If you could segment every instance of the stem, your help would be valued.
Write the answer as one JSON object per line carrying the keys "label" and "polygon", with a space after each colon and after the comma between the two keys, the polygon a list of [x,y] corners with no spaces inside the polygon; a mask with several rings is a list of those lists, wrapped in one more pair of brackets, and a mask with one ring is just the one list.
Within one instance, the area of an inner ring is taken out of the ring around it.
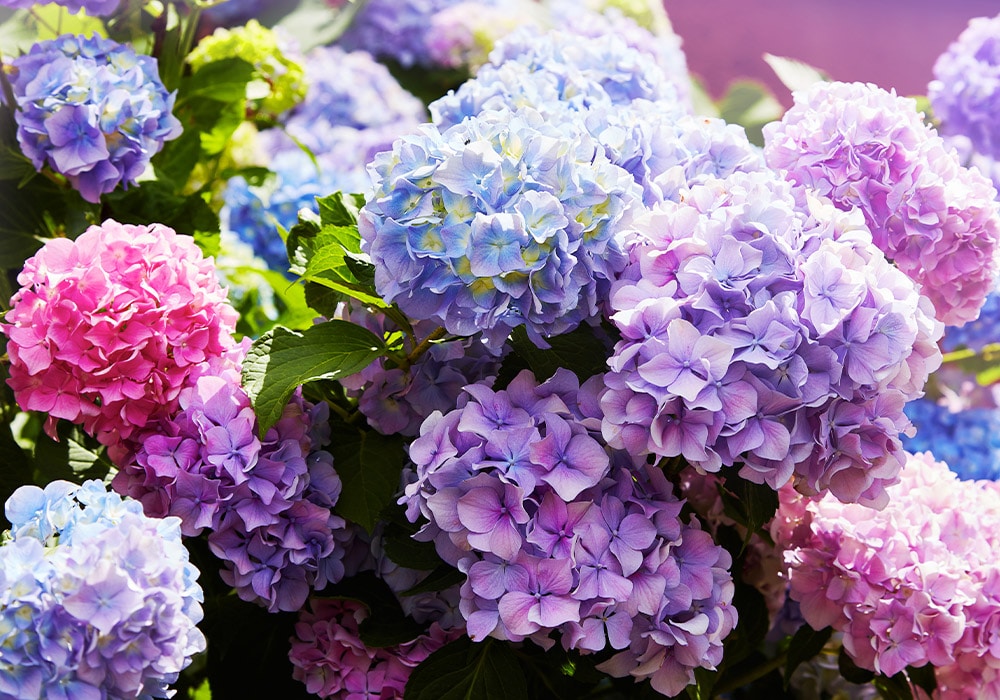
{"label": "stem", "polygon": [[[60,34],[59,30],[55,27],[50,24],[43,18],[39,15],[34,7],[29,10],[29,14],[33,17],[35,21],[46,28],[57,36]],[[60,17],[61,20],[61,14]]]}
{"label": "stem", "polygon": [[991,362],[1000,359],[1000,343],[992,343],[985,346],[978,352],[969,348],[953,351],[942,355],[942,364],[961,361],[981,355],[984,361]]}
{"label": "stem", "polygon": [[756,680],[785,665],[787,661],[787,651],[784,651],[773,658],[757,667],[726,682],[716,685],[712,691],[712,697],[716,697],[722,694],[727,693],[742,687]]}
{"label": "stem", "polygon": [[402,369],[408,369],[418,359],[431,348],[435,341],[439,340],[447,334],[445,327],[439,327],[432,332],[411,351],[405,358],[405,365]]}

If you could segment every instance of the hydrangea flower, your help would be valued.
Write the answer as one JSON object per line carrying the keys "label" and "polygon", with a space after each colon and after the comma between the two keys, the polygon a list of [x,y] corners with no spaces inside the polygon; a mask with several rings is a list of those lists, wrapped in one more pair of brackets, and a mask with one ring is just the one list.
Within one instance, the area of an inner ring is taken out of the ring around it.
{"label": "hydrangea flower", "polygon": [[949,135],[961,135],[969,138],[975,151],[994,159],[1000,158],[1000,127],[994,117],[1000,107],[1000,16],[972,18],[968,26],[936,61],[933,68],[934,79],[928,84],[928,94],[935,117],[940,121],[941,133]]}
{"label": "hydrangea flower", "polygon": [[533,0],[510,0],[500,3],[477,0],[465,0],[436,11],[430,19],[431,27],[425,38],[427,53],[431,63],[438,66],[457,69],[464,67],[474,74],[485,63],[496,42],[520,27],[527,25],[539,27],[551,26],[551,14],[546,6]]}
{"label": "hydrangea flower", "polygon": [[1000,479],[1000,412],[997,408],[973,407],[957,411],[947,405],[926,399],[908,403],[905,411],[916,430],[915,436],[902,440],[903,448],[912,453],[928,451],[934,453],[935,457],[945,463],[963,479],[972,480],[986,479],[995,480]]}
{"label": "hydrangea flower", "polygon": [[435,64],[428,50],[432,20],[435,14],[461,2],[461,0],[370,0],[358,13],[344,33],[338,38],[337,43],[346,50],[365,50],[379,58],[389,58],[405,67],[419,66],[430,67]]}
{"label": "hydrangea flower", "polygon": [[484,112],[443,132],[430,125],[395,141],[392,151],[377,155],[371,167],[375,191],[364,207],[359,221],[363,247],[376,264],[375,284],[381,296],[414,319],[431,320],[456,335],[471,335],[481,331],[491,348],[498,349],[513,328],[522,325],[535,340],[565,332],[597,314],[601,292],[625,262],[618,235],[627,224],[639,193],[629,173],[610,163],[582,127],[549,125],[535,110]]}
{"label": "hydrangea flower", "polygon": [[14,59],[11,64],[10,82],[16,104],[17,138],[23,152],[39,171],[46,165],[67,178],[87,202],[98,202],[101,195],[112,191],[120,184],[133,185],[166,141],[181,135],[181,125],[171,112],[176,94],[166,91],[159,77],[156,60],[151,57],[137,55],[132,48],[104,38],[65,35],[35,44],[28,53]]}
{"label": "hydrangea flower", "polygon": [[3,328],[11,361],[9,382],[21,407],[78,423],[105,445],[115,448],[149,423],[176,411],[181,390],[195,381],[208,361],[226,358],[236,345],[232,336],[237,318],[217,280],[211,260],[206,260],[192,239],[161,225],[139,226],[107,221],[82,233],[76,240],[52,239],[25,264],[17,279],[22,288],[14,294]]}
{"label": "hydrangea flower", "polygon": [[257,20],[250,20],[243,26],[230,29],[220,28],[210,35],[202,39],[188,55],[187,60],[195,73],[210,63],[229,58],[238,58],[254,66],[254,78],[247,86],[248,109],[250,113],[272,119],[291,108],[303,99],[306,93],[305,70],[300,58],[283,39],[272,30],[262,26]]}
{"label": "hydrangea flower", "polygon": [[992,290],[998,271],[997,249],[1000,244],[1000,216],[995,203],[996,189],[977,170],[961,167],[956,156],[930,128],[924,125],[913,101],[868,84],[818,83],[807,91],[794,93],[795,104],[780,121],[765,126],[765,156],[770,167],[786,171],[789,180],[829,197],[840,209],[861,208],[877,245],[895,265],[916,281],[934,304],[938,318],[948,325],[959,325],[975,318],[987,294]]}
{"label": "hydrangea flower", "polygon": [[648,469],[624,452],[609,451],[600,438],[599,375],[581,387],[573,373],[560,368],[548,381],[538,384],[528,370],[521,373],[504,390],[494,391],[479,383],[466,388],[469,398],[463,408],[429,416],[409,451],[416,473],[400,500],[412,522],[427,520],[414,538],[433,541],[440,557],[467,575],[461,589],[461,608],[470,638],[478,642],[487,637],[516,641],[530,638],[546,648],[558,639],[564,648],[592,652],[614,649],[617,653],[598,667],[614,676],[649,680],[656,691],[674,696],[692,681],[695,668],[713,668],[722,658],[722,641],[737,621],[732,603],[731,557],[694,521],[680,519],[681,506],[660,470]]}
{"label": "hydrangea flower", "polygon": [[53,3],[65,8],[72,14],[78,14],[81,9],[87,14],[93,16],[107,16],[113,14],[120,4],[122,0],[0,0],[0,5],[14,9],[26,10],[38,5],[52,4]]}
{"label": "hydrangea flower", "polygon": [[1000,342],[1000,292],[993,291],[986,298],[977,318],[959,327],[948,327],[942,340],[942,348],[948,352],[964,347],[979,352],[987,345]]}
{"label": "hydrangea flower", "polygon": [[294,667],[293,677],[305,684],[307,692],[322,698],[382,698],[389,700],[400,700],[412,670],[432,653],[460,636],[460,630],[445,631],[436,623],[432,624],[428,632],[404,644],[375,648],[366,646],[359,636],[359,626],[368,616],[368,610],[359,602],[349,599],[314,599],[310,600],[309,609],[301,612],[292,638],[289,659]]}
{"label": "hydrangea flower", "polygon": [[182,545],[177,519],[148,519],[137,502],[122,499],[94,479],[80,486],[61,480],[44,487],[22,486],[7,501],[5,510],[12,527],[0,548],[0,696],[14,700],[32,700],[36,698],[168,698],[172,693],[169,688],[194,655],[205,650],[205,638],[195,625],[202,619],[202,591],[196,580],[199,574]]}
{"label": "hydrangea flower", "polygon": [[[380,358],[361,371],[339,381],[350,395],[358,398],[358,407],[372,428],[385,435],[399,434],[416,437],[422,422],[433,412],[450,410],[465,398],[464,387],[473,383],[490,384],[500,369],[502,355],[495,355],[474,339],[464,338],[435,343],[410,366],[404,370],[384,358]],[[377,337],[386,337],[399,329],[383,315],[376,316],[363,308],[345,309],[343,314],[345,318],[372,331]],[[434,329],[424,322],[414,324],[418,337],[427,337]],[[409,339],[403,349],[409,353],[415,348]]]}
{"label": "hydrangea flower", "polygon": [[909,426],[902,405],[920,394],[929,372],[941,364],[936,342],[943,330],[909,278],[890,265],[874,246],[862,221],[822,203],[795,200],[790,185],[766,170],[701,181],[684,190],[678,201],[664,201],[638,222],[629,265],[611,292],[612,320],[623,335],[608,362],[612,371],[605,377],[603,434],[609,445],[637,455],[680,456],[703,471],[716,472],[724,465],[738,464],[743,478],[779,488],[797,474],[797,487],[811,493],[829,489],[841,500],[879,504],[900,468],[898,434]]}
{"label": "hydrangea flower", "polygon": [[154,517],[178,516],[185,535],[194,536],[207,528],[209,548],[226,564],[220,576],[244,600],[259,602],[272,611],[299,611],[311,590],[318,590],[344,577],[345,542],[351,537],[344,520],[330,512],[340,496],[341,482],[333,466],[333,456],[322,449],[329,441],[327,404],[310,405],[297,396],[288,403],[282,417],[261,440],[249,398],[241,387],[238,368],[229,367],[202,375],[195,385],[181,392],[179,413],[146,428],[134,457],[122,466],[112,483],[117,490],[141,501],[147,514]]}
{"label": "hydrangea flower", "polygon": [[785,560],[789,570],[791,597],[800,603],[803,616],[815,630],[830,625],[843,633],[844,648],[858,666],[891,676],[909,666],[934,665],[937,678],[936,698],[951,699],[995,696],[1000,690],[1000,679],[996,672],[1000,658],[994,639],[1000,604],[997,589],[1000,543],[995,535],[1000,525],[1000,488],[993,482],[962,481],[928,453],[907,456],[899,483],[889,488],[891,497],[886,508],[878,511],[859,505],[845,505],[828,496],[817,500],[802,499],[786,489],[781,494],[781,505],[771,530],[776,542],[786,549]]}

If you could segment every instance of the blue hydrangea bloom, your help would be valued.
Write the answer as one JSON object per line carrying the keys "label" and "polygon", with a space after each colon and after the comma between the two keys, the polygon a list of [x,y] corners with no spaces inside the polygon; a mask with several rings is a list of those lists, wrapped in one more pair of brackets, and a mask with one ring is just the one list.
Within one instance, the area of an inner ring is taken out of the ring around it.
{"label": "blue hydrangea bloom", "polygon": [[600,147],[577,121],[554,126],[534,109],[485,111],[443,132],[430,124],[396,141],[391,152],[379,153],[370,167],[375,189],[362,211],[360,223],[363,245],[376,265],[376,286],[380,294],[416,320],[432,320],[456,335],[473,335],[483,330],[486,343],[498,350],[511,330],[521,324],[536,341],[571,330],[583,320],[596,316],[608,287],[625,262],[621,234],[641,193],[629,173],[609,162]]}
{"label": "blue hydrangea bloom", "polygon": [[1000,293],[993,292],[987,296],[977,319],[957,327],[948,327],[942,342],[943,349],[949,352],[962,347],[966,347],[976,351],[981,351],[987,344],[1000,343]]}
{"label": "blue hydrangea bloom", "polygon": [[0,550],[0,697],[13,700],[47,698],[169,698],[169,687],[196,654],[205,649],[205,638],[195,625],[202,619],[202,591],[196,580],[199,574],[182,543],[178,518],[157,519],[144,517],[141,504],[110,492],[96,479],[81,486],[55,481],[44,488],[23,486],[6,503],[6,514],[13,526]]}
{"label": "blue hydrangea bloom", "polygon": [[928,86],[928,93],[935,116],[940,120],[942,133],[948,135],[964,135],[970,139],[976,152],[995,159],[1000,157],[1000,122],[995,118],[1000,108],[1000,15],[992,18],[982,17],[973,19],[962,33],[937,60],[933,68],[934,78]]}
{"label": "blue hydrangea bloom", "polygon": [[935,459],[944,462],[963,479],[1000,479],[1000,410],[993,408],[971,408],[953,413],[948,407],[929,400],[919,400],[906,405],[905,412],[916,428],[916,436],[902,439],[903,448],[912,453],[927,451],[932,452]]}
{"label": "blue hydrangea bloom", "polygon": [[18,108],[14,115],[18,126],[17,137],[22,150],[39,171],[46,165],[65,176],[87,201],[95,202],[121,184],[133,184],[166,141],[180,136],[181,124],[171,113],[175,95],[166,91],[159,77],[156,60],[149,56],[137,55],[132,48],[101,37],[64,36],[35,44],[30,51],[12,62],[11,86]]}

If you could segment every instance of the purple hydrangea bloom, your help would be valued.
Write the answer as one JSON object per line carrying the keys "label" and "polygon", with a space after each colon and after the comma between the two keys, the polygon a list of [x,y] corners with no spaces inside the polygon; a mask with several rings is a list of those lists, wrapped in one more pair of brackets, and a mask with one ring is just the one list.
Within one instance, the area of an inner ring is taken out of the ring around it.
{"label": "purple hydrangea bloom", "polygon": [[91,698],[112,697],[149,699],[170,697],[170,687],[194,655],[205,650],[205,638],[195,625],[202,619],[202,591],[196,580],[200,572],[188,561],[177,518],[155,519],[143,516],[141,504],[108,492],[98,480],[79,485],[55,481],[44,488],[25,486],[15,491],[5,506],[12,528],[0,549],[0,696],[17,700],[44,697]]}
{"label": "purple hydrangea bloom", "polygon": [[343,578],[346,543],[352,536],[344,520],[330,512],[339,497],[341,485],[330,454],[322,449],[329,440],[326,403],[311,405],[296,395],[286,407],[282,418],[259,440],[257,422],[247,395],[241,387],[238,367],[207,374],[181,393],[179,413],[148,428],[133,459],[124,463],[112,483],[116,489],[141,501],[148,516],[179,516],[183,533],[190,536],[209,529],[209,547],[226,565],[220,576],[245,600],[258,602],[272,611],[299,611],[311,591]]}
{"label": "purple hydrangea bloom", "polygon": [[[520,373],[505,390],[494,391],[481,384],[466,387],[469,398],[463,408],[429,416],[409,451],[416,470],[401,499],[410,520],[426,519],[415,539],[433,541],[440,556],[466,574],[459,605],[470,637],[478,642],[488,637],[517,641],[530,638],[546,648],[557,640],[567,649],[594,652],[611,649],[619,652],[601,667],[611,675],[650,678],[654,689],[673,696],[692,681],[695,667],[712,668],[721,660],[721,642],[737,622],[732,602],[731,557],[694,522],[680,519],[681,506],[662,473],[621,451],[609,450],[600,437],[600,375],[581,386],[573,373],[561,369],[540,385],[528,371]],[[652,656],[662,660],[653,666],[644,662]]]}
{"label": "purple hydrangea bloom", "polygon": [[405,67],[418,66],[432,67],[434,62],[428,50],[428,34],[434,14],[457,3],[462,0],[369,0],[337,42],[346,50],[365,50],[380,58],[390,58]]}
{"label": "purple hydrangea bloom", "polygon": [[620,238],[640,194],[629,173],[610,163],[581,125],[552,125],[533,109],[483,112],[443,132],[429,124],[395,142],[392,151],[377,155],[371,167],[375,190],[360,214],[362,245],[376,264],[375,284],[381,296],[414,319],[431,320],[456,335],[482,334],[492,349],[498,350],[512,329],[522,325],[533,339],[560,334],[597,315],[599,299],[624,262]]}
{"label": "purple hydrangea bloom", "polygon": [[975,151],[994,159],[1000,158],[1000,127],[995,116],[1000,107],[1000,16],[991,18],[981,17],[970,20],[969,25],[936,61],[933,70],[934,78],[928,86],[928,97],[943,134],[969,137]]}
{"label": "purple hydrangea bloom", "polygon": [[807,91],[794,93],[795,104],[780,121],[765,126],[765,158],[771,167],[785,171],[789,180],[828,197],[841,209],[859,208],[864,214],[875,243],[897,267],[914,279],[934,304],[938,318],[948,325],[959,325],[975,318],[997,275],[1000,222],[993,185],[976,170],[962,167],[956,156],[933,131],[923,123],[913,101],[868,84],[818,83]]}
{"label": "purple hydrangea bloom", "polygon": [[30,9],[34,6],[48,4],[56,4],[67,9],[72,14],[77,14],[81,9],[87,14],[94,16],[107,16],[113,14],[120,4],[122,0],[0,0],[0,6],[16,9]]}
{"label": "purple hydrangea bloom", "polygon": [[891,266],[872,244],[860,218],[837,213],[831,205],[794,199],[791,185],[766,170],[704,180],[685,189],[678,201],[664,201],[637,223],[628,266],[611,293],[612,320],[623,334],[612,355],[603,398],[604,437],[612,447],[667,457],[680,455],[704,471],[717,471],[724,465],[740,464],[743,478],[779,488],[797,474],[797,487],[812,492],[830,490],[843,501],[884,502],[884,489],[899,473],[899,433],[908,427],[902,404],[918,396],[929,373],[941,363],[936,341],[942,329],[909,278]]}
{"label": "purple hydrangea bloom", "polygon": [[101,195],[112,191],[121,183],[127,186],[134,183],[166,141],[181,135],[181,124],[171,113],[175,95],[166,91],[158,75],[156,59],[137,55],[132,48],[97,36],[89,38],[64,34],[56,39],[35,44],[29,52],[12,61],[11,85],[18,109],[13,113],[18,126],[17,137],[23,152],[39,170],[46,165],[65,176],[87,201],[98,202]]}

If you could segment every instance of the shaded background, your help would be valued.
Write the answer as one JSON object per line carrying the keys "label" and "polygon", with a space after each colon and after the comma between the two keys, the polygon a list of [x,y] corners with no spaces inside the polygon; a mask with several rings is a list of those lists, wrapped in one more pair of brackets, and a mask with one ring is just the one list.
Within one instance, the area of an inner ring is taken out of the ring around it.
{"label": "shaded background", "polygon": [[970,18],[1000,14],[1000,0],[663,0],[676,32],[681,35],[690,70],[703,80],[709,94],[718,99],[732,80],[746,77],[764,82],[786,106],[792,104],[788,93],[761,58],[764,52],[795,58],[815,66],[837,80],[873,82],[886,89],[893,88],[902,95],[925,94],[935,60],[966,27]]}

